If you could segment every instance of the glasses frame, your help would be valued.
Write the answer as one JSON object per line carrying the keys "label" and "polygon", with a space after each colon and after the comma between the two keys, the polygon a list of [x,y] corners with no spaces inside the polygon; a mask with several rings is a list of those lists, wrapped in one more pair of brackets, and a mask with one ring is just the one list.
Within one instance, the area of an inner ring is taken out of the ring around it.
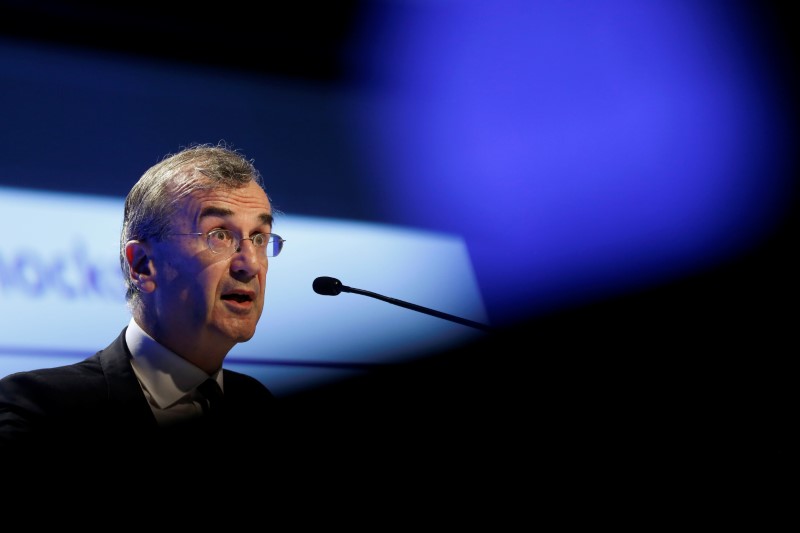
{"label": "glasses frame", "polygon": [[[224,232],[230,234],[233,244],[230,248],[230,255],[241,252],[241,242],[245,240],[250,240],[258,250],[259,247],[255,245],[254,238],[259,235],[263,235],[267,237],[266,244],[262,247],[265,251],[266,257],[277,257],[281,252],[286,240],[274,233],[265,233],[261,232],[254,234],[249,237],[240,237],[234,231],[218,228],[205,232],[179,233],[172,233],[168,235],[183,236],[205,236],[207,245],[210,251],[215,254],[223,254],[224,252],[215,250],[211,243],[212,234],[220,232]],[[270,241],[278,241],[278,252],[273,255],[269,254],[270,247],[269,246]]]}

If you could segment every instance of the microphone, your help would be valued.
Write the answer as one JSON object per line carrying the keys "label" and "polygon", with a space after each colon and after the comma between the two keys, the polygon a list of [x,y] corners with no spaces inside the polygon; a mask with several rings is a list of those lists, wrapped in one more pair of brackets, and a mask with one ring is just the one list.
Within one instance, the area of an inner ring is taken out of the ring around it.
{"label": "microphone", "polygon": [[331,277],[323,276],[315,279],[312,285],[314,291],[319,294],[333,296],[340,294],[344,290],[346,292],[350,292],[350,288],[342,285],[339,280]]}
{"label": "microphone", "polygon": [[312,287],[315,292],[321,295],[336,296],[342,292],[346,292],[364,295],[384,301],[389,303],[461,324],[486,331],[491,331],[492,328],[484,324],[431,309],[407,302],[368,291],[350,287],[343,285],[338,279],[326,276],[322,276],[316,278],[313,282]]}

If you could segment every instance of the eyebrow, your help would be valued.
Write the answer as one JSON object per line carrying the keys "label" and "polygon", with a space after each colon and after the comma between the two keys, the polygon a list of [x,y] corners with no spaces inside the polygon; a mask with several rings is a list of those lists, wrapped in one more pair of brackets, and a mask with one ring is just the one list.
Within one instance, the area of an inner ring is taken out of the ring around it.
{"label": "eyebrow", "polygon": [[[199,219],[212,216],[224,218],[235,214],[232,210],[226,208],[211,206],[202,209],[199,216]],[[262,224],[272,226],[274,221],[273,216],[269,213],[262,213],[258,215]]]}

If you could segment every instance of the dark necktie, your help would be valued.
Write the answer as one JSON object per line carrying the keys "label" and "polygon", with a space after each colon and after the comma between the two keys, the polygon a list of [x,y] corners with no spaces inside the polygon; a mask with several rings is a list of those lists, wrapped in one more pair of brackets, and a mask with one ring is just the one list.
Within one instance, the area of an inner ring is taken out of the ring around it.
{"label": "dark necktie", "polygon": [[220,387],[216,381],[209,378],[197,387],[197,389],[202,396],[201,400],[201,404],[204,414],[207,416],[215,417],[220,415],[224,406],[224,396]]}

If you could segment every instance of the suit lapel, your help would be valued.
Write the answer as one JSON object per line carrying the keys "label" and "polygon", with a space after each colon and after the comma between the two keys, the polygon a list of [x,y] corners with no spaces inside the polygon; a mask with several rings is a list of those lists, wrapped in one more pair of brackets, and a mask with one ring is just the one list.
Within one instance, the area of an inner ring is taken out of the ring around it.
{"label": "suit lapel", "polygon": [[107,382],[110,402],[117,415],[138,427],[148,427],[157,428],[157,423],[130,363],[131,356],[125,341],[125,328],[117,338],[107,347],[97,354]]}

